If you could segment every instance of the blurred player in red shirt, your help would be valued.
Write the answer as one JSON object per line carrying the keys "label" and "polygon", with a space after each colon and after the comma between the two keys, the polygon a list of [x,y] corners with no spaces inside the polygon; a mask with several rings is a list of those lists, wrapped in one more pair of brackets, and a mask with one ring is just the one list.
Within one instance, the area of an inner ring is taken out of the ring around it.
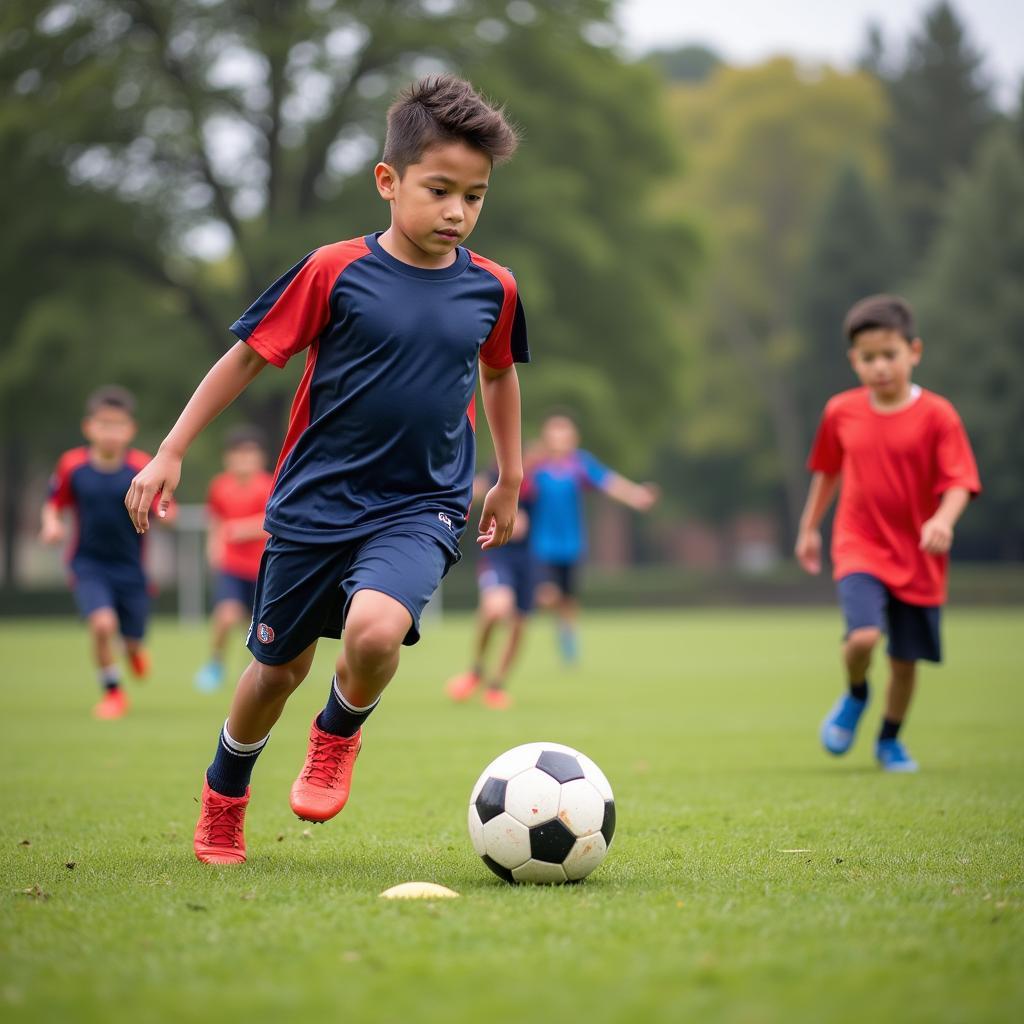
{"label": "blurred player in red shirt", "polygon": [[228,435],[223,458],[224,471],[211,481],[207,499],[208,525],[207,557],[215,576],[214,601],[210,658],[195,676],[195,686],[203,692],[215,691],[224,683],[224,655],[229,633],[243,622],[251,621],[256,584],[267,535],[263,528],[266,504],[272,490],[273,476],[266,469],[266,455],[262,437],[254,428],[240,427]]}
{"label": "blurred player in red shirt", "polygon": [[826,405],[807,465],[813,474],[796,546],[796,556],[804,569],[815,575],[822,569],[820,523],[842,482],[832,541],[833,572],[847,625],[843,651],[848,687],[824,721],[820,737],[827,752],[838,755],[848,752],[869,697],[867,674],[873,650],[883,633],[887,633],[890,675],[885,712],[875,751],[880,766],[886,771],[913,772],[918,768],[898,736],[914,693],[917,660],[941,662],[940,611],[946,599],[948,559],[955,524],[980,485],[971,446],[957,412],[947,400],[912,383],[912,372],[921,360],[923,347],[908,303],[895,296],[879,295],[860,300],[848,313],[844,325],[851,365],[863,386],[837,394]]}

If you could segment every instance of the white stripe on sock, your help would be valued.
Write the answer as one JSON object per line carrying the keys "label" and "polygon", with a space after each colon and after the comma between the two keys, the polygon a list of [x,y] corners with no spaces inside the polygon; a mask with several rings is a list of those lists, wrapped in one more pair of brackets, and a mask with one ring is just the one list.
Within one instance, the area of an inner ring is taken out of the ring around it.
{"label": "white stripe on sock", "polygon": [[344,696],[341,692],[338,683],[336,674],[333,680],[333,690],[335,695],[338,700],[346,710],[353,714],[367,714],[375,708],[381,699],[380,696],[370,704],[364,707],[358,707],[351,704]]}
{"label": "white stripe on sock", "polygon": [[258,753],[266,744],[271,736],[269,734],[261,740],[254,743],[244,744],[233,739],[229,734],[226,719],[222,731],[222,739],[226,747],[233,753],[240,755],[252,755]]}

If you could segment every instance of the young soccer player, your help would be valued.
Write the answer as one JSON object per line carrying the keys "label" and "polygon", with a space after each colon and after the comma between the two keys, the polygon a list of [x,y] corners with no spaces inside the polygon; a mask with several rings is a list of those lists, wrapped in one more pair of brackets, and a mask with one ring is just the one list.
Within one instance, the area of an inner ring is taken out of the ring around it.
{"label": "young soccer player", "polygon": [[457,540],[467,525],[475,458],[473,393],[478,372],[498,465],[498,479],[483,501],[478,539],[485,551],[504,544],[512,533],[522,475],[519,385],[513,363],[529,359],[524,316],[511,273],[461,246],[477,223],[493,165],[511,156],[517,142],[513,127],[465,81],[445,75],[427,78],[406,89],[389,110],[384,154],[374,171],[378,193],[390,205],[391,223],[386,231],[324,246],[305,257],[267,290],[231,328],[241,340],[207,373],[151,464],[136,477],[124,501],[138,530],[145,532],[152,495],[162,492],[161,509],[178,483],[183,456],[196,435],[270,363],[282,367],[296,352],[308,350],[264,523],[270,537],[262,561],[248,646],[255,660],[243,672],[204,784],[193,849],[202,862],[224,864],[245,861],[244,820],[251,770],[288,698],[309,671],[319,636],[346,637],[323,710],[312,723],[305,764],[291,790],[290,805],[299,818],[322,823],[336,815],[347,801],[364,724],[398,667],[400,647],[418,641],[420,612],[459,552]]}
{"label": "young soccer player", "polygon": [[195,684],[201,692],[211,692],[221,687],[224,675],[224,654],[229,634],[243,622],[251,620],[257,578],[267,535],[263,529],[265,511],[274,479],[265,469],[265,452],[261,434],[252,427],[240,427],[228,434],[223,459],[224,471],[211,481],[207,499],[208,527],[208,561],[215,574],[215,585],[210,658],[196,675]]}
{"label": "young soccer player", "polygon": [[[99,719],[117,719],[128,711],[128,701],[122,688],[116,641],[120,633],[132,673],[141,680],[149,673],[149,659],[143,647],[149,608],[149,594],[142,563],[142,540],[124,515],[122,497],[134,475],[150,460],[148,454],[130,447],[136,432],[134,397],[122,387],[110,386],[98,389],[88,398],[81,430],[88,444],[63,453],[51,479],[48,501],[43,505],[40,539],[47,544],[63,543],[67,535],[63,513],[72,511],[76,527],[67,555],[73,592],[78,609],[88,626],[96,666],[103,694],[93,713]],[[172,517],[170,508],[163,520]]]}
{"label": "young soccer player", "polygon": [[[464,702],[480,689],[485,677],[485,659],[492,639],[504,628],[505,638],[495,669],[488,677],[483,693],[483,702],[494,710],[506,710],[512,705],[506,689],[506,680],[519,654],[528,619],[533,610],[536,584],[536,566],[529,542],[530,496],[526,486],[520,494],[519,513],[508,544],[481,554],[478,566],[479,602],[471,668],[447,681],[446,692],[453,701]],[[496,471],[478,476],[474,484],[474,498],[482,498],[497,479]],[[529,456],[526,460],[528,474]]]}
{"label": "young soccer player", "polygon": [[541,437],[544,455],[531,472],[528,483],[532,494],[531,545],[539,564],[542,581],[538,595],[540,605],[555,610],[558,621],[559,648],[565,662],[572,663],[578,659],[579,647],[577,632],[579,570],[586,553],[586,533],[583,502],[584,490],[595,489],[636,511],[647,512],[658,499],[658,489],[650,484],[637,484],[612,471],[579,446],[579,433],[575,422],[567,415],[559,413],[548,417],[542,426]]}
{"label": "young soccer player", "polygon": [[820,524],[837,490],[841,491],[832,536],[833,571],[846,624],[843,652],[847,689],[822,723],[820,735],[825,751],[838,756],[849,751],[869,698],[868,671],[873,651],[883,633],[887,633],[890,673],[884,715],[874,752],[882,769],[894,772],[914,772],[918,767],[899,737],[915,689],[917,660],[941,661],[940,612],[946,597],[948,558],[955,525],[973,495],[980,493],[978,473],[967,435],[953,406],[945,399],[912,383],[912,374],[923,354],[909,304],[894,295],[875,295],[859,301],[847,314],[844,325],[850,363],[862,386],[838,394],[827,402],[808,463],[813,474],[796,545],[796,556],[805,570],[815,575],[822,569]]}

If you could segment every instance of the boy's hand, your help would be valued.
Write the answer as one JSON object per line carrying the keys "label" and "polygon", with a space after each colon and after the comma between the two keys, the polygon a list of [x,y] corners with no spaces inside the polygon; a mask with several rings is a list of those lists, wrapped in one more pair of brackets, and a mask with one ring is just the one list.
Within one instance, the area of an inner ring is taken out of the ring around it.
{"label": "boy's hand", "polygon": [[639,511],[644,512],[649,511],[660,498],[661,491],[657,484],[650,483],[644,483],[638,486],[635,507]]}
{"label": "boy's hand", "polygon": [[63,542],[66,535],[66,530],[63,521],[57,520],[48,520],[43,523],[40,531],[39,538],[42,543],[49,545],[55,545]]}
{"label": "boy's hand", "polygon": [[181,458],[165,452],[160,452],[134,477],[125,498],[125,506],[138,533],[143,534],[149,529],[149,512],[157,492],[161,495],[157,513],[160,518],[165,517],[181,475]]}
{"label": "boy's hand", "polygon": [[816,529],[802,529],[798,535],[795,547],[795,555],[802,568],[811,575],[818,575],[822,567],[821,553],[822,545],[822,540],[820,531]]}
{"label": "boy's hand", "polygon": [[483,550],[502,546],[510,540],[515,526],[517,511],[519,490],[518,486],[511,487],[500,481],[489,490],[484,500],[478,531],[477,541]]}
{"label": "boy's hand", "polygon": [[919,546],[921,550],[931,554],[944,554],[950,550],[953,538],[953,529],[940,517],[936,516],[926,521],[922,526]]}

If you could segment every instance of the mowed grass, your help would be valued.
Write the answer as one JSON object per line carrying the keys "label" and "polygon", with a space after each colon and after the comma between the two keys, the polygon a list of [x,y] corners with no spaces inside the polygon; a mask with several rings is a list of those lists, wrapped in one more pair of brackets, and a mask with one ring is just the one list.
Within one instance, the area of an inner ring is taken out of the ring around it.
{"label": "mowed grass", "polygon": [[[867,728],[847,760],[829,760],[817,747],[816,726],[838,690],[836,611],[592,613],[584,620],[582,665],[568,672],[557,663],[550,622],[537,621],[513,688],[517,706],[508,714],[445,703],[442,681],[465,664],[471,622],[451,617],[404,654],[400,673],[369,727],[349,808],[326,827],[308,827],[290,815],[286,793],[302,759],[308,722],[326,694],[335,644],[325,641],[311,677],[291,702],[256,770],[248,823],[249,863],[238,870],[212,870],[194,862],[190,845],[201,781],[229,698],[194,693],[190,678],[203,653],[205,633],[160,620],[151,632],[156,671],[124,722],[98,723],[88,716],[95,690],[79,625],[9,622],[0,628],[6,666],[0,693],[2,828],[0,847],[0,1016],[9,1021],[509,1021],[1002,1021],[1024,1018],[1024,673],[1020,670],[1024,617],[1016,610],[949,612],[946,667],[926,669],[906,739],[924,769],[917,777],[884,776],[872,765],[871,737],[880,713],[877,691]],[[612,780],[618,804],[618,832],[608,860],[583,885],[553,889],[506,887],[473,854],[464,826],[467,794],[484,764],[509,746],[539,738],[573,744],[594,757]],[[379,900],[381,889],[412,878],[442,882],[463,894],[457,901],[401,904]]]}

